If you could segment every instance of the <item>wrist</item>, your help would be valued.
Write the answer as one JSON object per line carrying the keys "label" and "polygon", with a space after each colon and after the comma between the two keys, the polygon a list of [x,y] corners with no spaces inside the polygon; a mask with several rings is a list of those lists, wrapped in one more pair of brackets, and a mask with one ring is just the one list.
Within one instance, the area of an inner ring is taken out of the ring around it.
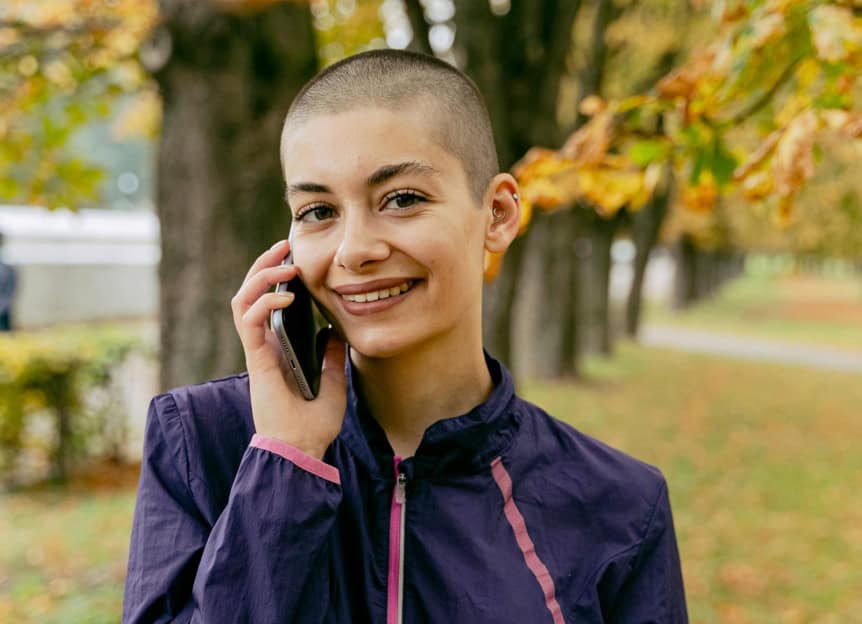
{"label": "wrist", "polygon": [[271,431],[258,431],[257,435],[277,441],[281,443],[286,444],[305,454],[320,460],[322,459],[328,446],[323,446],[318,443],[311,442],[289,432]]}

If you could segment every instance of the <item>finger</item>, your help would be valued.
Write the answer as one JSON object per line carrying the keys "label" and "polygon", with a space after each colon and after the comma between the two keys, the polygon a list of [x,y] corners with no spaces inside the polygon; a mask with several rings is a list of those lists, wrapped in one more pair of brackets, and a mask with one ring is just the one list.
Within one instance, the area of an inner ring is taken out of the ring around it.
{"label": "finger", "polygon": [[290,243],[287,239],[276,242],[273,246],[258,257],[252,265],[245,277],[243,281],[244,282],[261,270],[266,267],[281,263],[290,251]]}
{"label": "finger", "polygon": [[239,331],[243,318],[251,306],[276,283],[293,279],[298,273],[298,268],[293,265],[279,265],[279,266],[264,269],[242,286],[231,300],[231,306],[234,323]]}
{"label": "finger", "polygon": [[345,365],[347,354],[347,346],[344,340],[334,331],[330,330],[329,336],[323,362],[322,371],[320,394],[329,393],[335,390],[343,392],[346,387]]}
{"label": "finger", "polygon": [[264,294],[275,284],[293,279],[299,274],[298,266],[290,264],[264,268],[245,283],[241,287],[232,300],[232,306],[236,308],[236,312],[241,316]]}
{"label": "finger", "polygon": [[295,298],[294,293],[267,293],[256,301],[241,318],[241,326],[247,342],[246,347],[252,349],[259,347],[265,340],[266,321],[272,311],[285,308],[292,304]]}

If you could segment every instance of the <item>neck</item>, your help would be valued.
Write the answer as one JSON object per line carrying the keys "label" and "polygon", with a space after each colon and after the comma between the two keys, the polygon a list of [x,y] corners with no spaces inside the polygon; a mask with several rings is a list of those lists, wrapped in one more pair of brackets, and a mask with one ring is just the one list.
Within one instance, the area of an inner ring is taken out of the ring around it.
{"label": "neck", "polygon": [[414,454],[427,427],[439,420],[462,415],[487,399],[493,388],[493,382],[483,355],[480,333],[469,332],[476,339],[470,340],[455,334],[444,337],[436,336],[432,344],[421,345],[395,357],[385,358],[369,358],[351,349],[350,356],[355,371],[357,392],[386,434],[396,456],[409,457]]}

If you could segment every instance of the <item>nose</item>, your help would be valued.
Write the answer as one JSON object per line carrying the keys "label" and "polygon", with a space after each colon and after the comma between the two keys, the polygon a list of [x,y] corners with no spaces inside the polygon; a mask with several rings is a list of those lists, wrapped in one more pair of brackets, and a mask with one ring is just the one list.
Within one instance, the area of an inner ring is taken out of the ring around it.
{"label": "nose", "polygon": [[390,250],[388,245],[380,236],[372,221],[361,211],[346,211],[347,213],[343,219],[342,236],[335,255],[335,262],[340,266],[352,272],[360,272],[367,269],[367,265],[384,260],[389,256]]}

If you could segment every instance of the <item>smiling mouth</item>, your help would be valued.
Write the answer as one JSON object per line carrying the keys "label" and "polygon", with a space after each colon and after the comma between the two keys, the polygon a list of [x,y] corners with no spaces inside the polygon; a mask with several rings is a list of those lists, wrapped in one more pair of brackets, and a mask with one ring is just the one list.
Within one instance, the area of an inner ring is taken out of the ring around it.
{"label": "smiling mouth", "polygon": [[417,280],[406,280],[406,281],[399,285],[386,289],[382,289],[365,293],[350,295],[340,295],[343,300],[356,303],[368,303],[386,299],[400,295],[411,289],[415,284]]}

